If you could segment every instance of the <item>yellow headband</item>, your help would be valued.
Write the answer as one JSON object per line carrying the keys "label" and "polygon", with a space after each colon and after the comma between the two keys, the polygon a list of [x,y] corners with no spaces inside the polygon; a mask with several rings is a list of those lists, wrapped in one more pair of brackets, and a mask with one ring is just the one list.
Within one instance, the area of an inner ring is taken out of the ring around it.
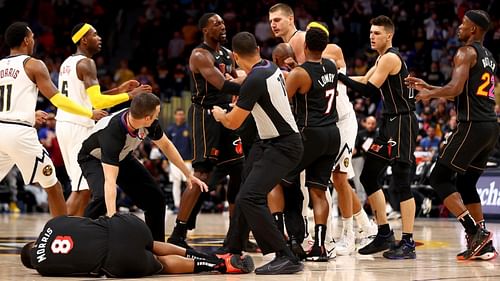
{"label": "yellow headband", "polygon": [[318,28],[325,32],[327,35],[328,36],[329,36],[329,32],[327,28],[322,24],[321,24],[318,22],[312,21],[314,22],[310,22],[307,26],[306,30],[310,28]]}
{"label": "yellow headband", "polygon": [[72,37],[72,40],[75,44],[93,27],[89,24],[85,23]]}

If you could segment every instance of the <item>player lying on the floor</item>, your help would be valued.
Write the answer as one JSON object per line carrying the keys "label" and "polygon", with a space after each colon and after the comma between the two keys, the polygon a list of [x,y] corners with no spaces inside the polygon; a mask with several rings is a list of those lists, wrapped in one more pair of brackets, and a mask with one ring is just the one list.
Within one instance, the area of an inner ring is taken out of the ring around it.
{"label": "player lying on the floor", "polygon": [[195,273],[209,271],[218,271],[224,273],[245,273],[252,272],[254,268],[253,260],[248,256],[242,257],[234,257],[225,260],[188,249],[181,248],[172,244],[154,241],[150,230],[141,219],[131,214],[116,214],[111,217],[101,217],[95,220],[81,217],[59,216],[48,221],[36,241],[27,243],[23,248],[21,254],[21,260],[24,266],[37,270],[42,276],[104,276],[117,278],[146,276],[154,274],[178,273]]}

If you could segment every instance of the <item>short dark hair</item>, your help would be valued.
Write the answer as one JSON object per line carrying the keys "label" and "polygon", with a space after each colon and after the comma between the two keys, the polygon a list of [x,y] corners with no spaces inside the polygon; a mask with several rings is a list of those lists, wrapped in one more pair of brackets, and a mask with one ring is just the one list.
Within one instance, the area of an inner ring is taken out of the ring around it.
{"label": "short dark hair", "polygon": [[181,112],[185,113],[184,109],[182,108],[176,108],[174,112],[175,115],[177,112]]}
{"label": "short dark hair", "polygon": [[232,40],[232,46],[233,52],[234,52],[241,56],[246,56],[253,55],[258,52],[258,48],[256,40],[253,34],[245,31],[244,32],[240,32],[235,35]]}
{"label": "short dark hair", "polygon": [[152,115],[158,105],[160,105],[160,99],[155,95],[151,93],[141,93],[133,98],[131,104],[130,109],[130,113],[133,118],[139,119],[148,116]]}
{"label": "short dark hair", "polygon": [[278,11],[282,11],[285,15],[289,16],[293,16],[294,14],[293,10],[289,5],[282,3],[278,3],[274,5],[269,9],[269,13],[272,13]]}
{"label": "short dark hair", "polygon": [[198,26],[200,30],[206,27],[208,23],[208,20],[215,15],[218,15],[215,13],[209,12],[211,13],[206,13],[201,16],[198,22]]}
{"label": "short dark hair", "polygon": [[27,23],[25,22],[14,22],[7,28],[4,34],[5,41],[8,47],[11,48],[15,48],[21,46],[22,43],[24,39],[28,34],[29,32],[29,28]]}
{"label": "short dark hair", "polygon": [[388,17],[384,15],[380,15],[370,20],[370,24],[373,25],[378,26],[382,26],[384,27],[386,31],[393,33],[394,33],[395,29],[395,27],[393,21]]}
{"label": "short dark hair", "polygon": [[321,29],[320,28],[312,27],[307,30],[305,38],[305,42],[307,47],[310,51],[321,52],[323,52],[326,47],[328,43],[328,37],[326,33]]}
{"label": "short dark hair", "polygon": [[34,243],[34,241],[31,241],[24,245],[21,251],[20,257],[23,265],[28,268],[33,269],[34,269],[33,265],[31,261],[31,251],[33,247]]}

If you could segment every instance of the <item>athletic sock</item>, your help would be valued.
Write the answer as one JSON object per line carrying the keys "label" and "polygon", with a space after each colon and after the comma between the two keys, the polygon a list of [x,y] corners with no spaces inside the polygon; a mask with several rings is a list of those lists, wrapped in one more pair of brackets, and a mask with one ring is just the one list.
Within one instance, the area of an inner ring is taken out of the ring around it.
{"label": "athletic sock", "polygon": [[217,270],[217,267],[224,261],[220,259],[216,261],[214,260],[210,261],[204,260],[196,260],[195,258],[194,263],[194,273],[205,272],[209,271],[213,271]]}
{"label": "athletic sock", "polygon": [[370,224],[369,219],[365,211],[361,208],[359,212],[355,214],[353,214],[353,217],[357,224],[361,229],[364,229]]}
{"label": "athletic sock", "polygon": [[187,222],[183,221],[181,221],[177,219],[176,222],[176,224],[173,231],[171,236],[176,238],[180,238],[185,239],[185,238],[187,234]]}
{"label": "athletic sock", "polygon": [[272,214],[273,218],[274,218],[274,222],[281,234],[284,236],[284,222],[283,213],[281,212],[276,212]]}
{"label": "athletic sock", "polygon": [[348,217],[350,218],[342,218],[342,224],[343,226],[342,231],[342,235],[345,234],[355,231],[353,229],[353,217]]}
{"label": "athletic sock", "polygon": [[196,260],[210,260],[216,258],[213,256],[211,256],[201,252],[196,251],[192,249],[186,249],[186,252],[185,257]]}
{"label": "athletic sock", "polygon": [[413,234],[411,233],[407,233],[403,232],[402,235],[402,240],[403,240],[409,243],[410,244],[411,244],[415,241],[413,239]]}
{"label": "athletic sock", "polygon": [[326,236],[326,229],[327,229],[326,225],[322,224],[319,224],[315,225],[315,240],[314,245],[319,246],[324,246],[324,244]]}
{"label": "athletic sock", "polygon": [[391,230],[389,224],[382,224],[384,225],[379,225],[378,228],[378,233],[383,236],[388,236],[390,234]]}
{"label": "athletic sock", "polygon": [[469,211],[464,211],[461,215],[457,216],[459,221],[465,229],[466,233],[472,235],[476,234],[478,229],[478,227],[475,222],[471,215],[470,215]]}

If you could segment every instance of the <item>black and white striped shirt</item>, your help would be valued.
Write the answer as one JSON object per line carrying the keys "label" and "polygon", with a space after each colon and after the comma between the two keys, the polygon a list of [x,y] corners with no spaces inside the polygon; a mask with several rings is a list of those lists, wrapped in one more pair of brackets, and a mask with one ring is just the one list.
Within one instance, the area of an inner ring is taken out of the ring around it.
{"label": "black and white striped shirt", "polygon": [[299,132],[290,107],[284,82],[284,78],[280,70],[275,64],[266,60],[262,60],[254,66],[241,86],[240,93],[237,103],[237,107],[250,111],[255,120],[258,131],[259,137],[264,140],[293,134]]}

